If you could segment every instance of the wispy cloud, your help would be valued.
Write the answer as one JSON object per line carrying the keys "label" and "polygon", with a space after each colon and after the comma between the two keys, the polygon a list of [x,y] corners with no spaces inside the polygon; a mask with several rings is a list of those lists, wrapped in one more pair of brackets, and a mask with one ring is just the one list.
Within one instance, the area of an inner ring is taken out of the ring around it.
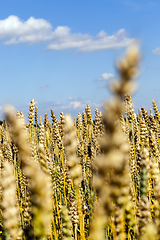
{"label": "wispy cloud", "polygon": [[72,33],[70,28],[67,26],[58,26],[53,30],[52,24],[44,19],[36,19],[32,17],[25,21],[16,16],[12,15],[7,18],[0,21],[0,39],[3,40],[5,45],[15,44],[22,43],[27,43],[30,45],[42,42],[46,42],[48,44],[46,48],[48,50],[56,50],[73,49],[77,49],[77,52],[90,52],[99,50],[112,49],[116,49],[126,47],[133,39],[129,38],[124,28],[109,36],[104,30],[100,31],[96,36],[92,36],[88,34],[76,33]]}
{"label": "wispy cloud", "polygon": [[43,84],[39,86],[41,87],[39,88],[48,88],[50,86],[47,84]]}
{"label": "wispy cloud", "polygon": [[134,2],[129,0],[125,0],[124,2],[123,0],[123,3],[131,7],[136,10],[140,10],[142,7],[140,3]]}
{"label": "wispy cloud", "polygon": [[[61,112],[65,113],[63,114],[65,115],[69,113],[73,117],[77,117],[78,112],[82,113],[87,105],[88,104],[91,108],[92,113],[94,114],[95,107],[99,109],[99,112],[102,108],[103,104],[98,104],[94,102],[85,100],[80,100],[82,101],[73,101],[68,103],[70,104],[65,104],[61,102],[54,102],[50,101],[38,103],[38,105],[36,101],[36,105],[38,106],[38,115],[42,117],[42,121],[46,111],[48,113],[48,117],[52,122],[51,115],[51,110],[52,108],[57,118],[59,119],[60,113]],[[17,106],[16,107],[16,111],[22,111],[25,117],[25,121],[28,122],[28,113],[29,109],[28,105],[30,104],[21,104]],[[3,109],[1,105],[0,106],[0,116],[2,120],[3,118]]]}
{"label": "wispy cloud", "polygon": [[83,101],[72,101],[67,105],[60,104],[56,106],[55,104],[54,109],[59,110],[71,111],[74,110],[83,111],[87,105],[88,103],[89,105],[89,106],[94,108],[99,107],[101,107],[101,104],[94,103],[96,102],[81,100]]}
{"label": "wispy cloud", "polygon": [[154,54],[160,54],[160,47],[158,47],[151,52]]}
{"label": "wispy cloud", "polygon": [[98,85],[98,88],[107,88],[107,84],[105,82],[104,84]]}
{"label": "wispy cloud", "polygon": [[79,97],[68,97],[67,100],[72,101],[77,101],[82,99]]}
{"label": "wispy cloud", "polygon": [[135,2],[137,1],[127,0],[122,0],[123,4],[124,4],[132,8],[133,9],[138,11],[143,10],[147,10],[153,7],[157,6],[157,4],[160,4],[156,1],[152,1],[154,0],[150,1],[146,1],[142,2],[143,1],[139,1]]}

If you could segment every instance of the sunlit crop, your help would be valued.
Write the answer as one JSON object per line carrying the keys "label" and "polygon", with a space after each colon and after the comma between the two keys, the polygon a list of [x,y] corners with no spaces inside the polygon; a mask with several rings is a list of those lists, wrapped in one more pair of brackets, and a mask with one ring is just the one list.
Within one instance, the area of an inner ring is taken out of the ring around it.
{"label": "sunlit crop", "polygon": [[25,123],[23,113],[15,113],[12,107],[8,106],[5,110],[6,116],[0,127],[0,171],[1,181],[0,198],[1,202],[0,221],[0,239],[28,239],[82,240],[86,239],[95,240],[114,239],[112,240],[137,239],[145,240],[150,239],[160,239],[160,152],[160,114],[155,101],[153,101],[153,109],[148,113],[143,107],[136,114],[133,107],[131,93],[134,88],[135,77],[138,70],[140,55],[137,46],[131,46],[124,57],[119,60],[117,67],[120,77],[109,86],[113,94],[113,98],[105,104],[102,113],[95,109],[95,115],[92,116],[90,107],[87,105],[83,112],[78,114],[77,118],[72,120],[70,115],[64,116],[61,111],[59,121],[54,113],[54,109],[50,109],[52,122],[49,122],[47,113],[44,114],[44,120],[39,119],[38,110],[33,98],[29,107],[28,124]]}

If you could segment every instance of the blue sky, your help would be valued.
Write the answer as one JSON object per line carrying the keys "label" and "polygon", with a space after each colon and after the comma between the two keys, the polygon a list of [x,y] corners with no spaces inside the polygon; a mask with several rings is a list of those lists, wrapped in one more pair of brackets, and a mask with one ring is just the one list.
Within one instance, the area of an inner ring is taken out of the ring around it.
{"label": "blue sky", "polygon": [[150,1],[144,0],[52,0],[1,0],[0,3],[0,111],[0,118],[2,118],[3,107],[7,103],[12,104],[18,111],[23,111],[27,120],[28,105],[33,98],[39,108],[39,114],[43,119],[45,110],[49,115],[52,107],[58,118],[62,110],[65,114],[69,112],[73,117],[77,116],[78,112],[82,113],[86,105],[90,104],[94,117],[94,108],[101,110],[101,106],[104,101],[109,99],[110,95],[109,91],[106,86],[113,78],[117,77],[115,65],[116,61],[124,52],[126,47],[133,39],[137,39],[140,43],[140,47],[142,58],[140,68],[140,74],[137,80],[138,85],[138,89],[133,96],[133,101],[136,111],[142,106],[149,110],[152,106],[153,99],[160,105],[160,34],[159,24],[160,22],[160,0],[154,0]]}

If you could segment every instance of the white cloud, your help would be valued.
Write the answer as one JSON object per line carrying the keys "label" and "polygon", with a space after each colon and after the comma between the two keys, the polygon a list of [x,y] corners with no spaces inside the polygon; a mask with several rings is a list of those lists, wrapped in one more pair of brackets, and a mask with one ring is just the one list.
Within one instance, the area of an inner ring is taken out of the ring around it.
{"label": "white cloud", "polygon": [[106,82],[116,77],[112,74],[110,73],[103,73],[100,78],[99,78],[94,81],[103,82],[103,84],[99,85],[98,88],[106,88],[107,87],[107,83]]}
{"label": "white cloud", "polygon": [[4,39],[9,38],[9,40],[5,41],[5,44],[14,44],[23,42],[32,43],[37,43],[35,42],[50,40],[51,38],[52,29],[52,25],[50,23],[43,19],[35,19],[34,17],[30,17],[27,21],[23,21],[18,18],[17,16],[12,15],[7,18],[3,20],[0,20],[0,39]]}
{"label": "white cloud", "polygon": [[99,81],[108,80],[114,78],[114,75],[110,73],[104,73],[100,76],[102,77],[97,80]]}
{"label": "white cloud", "polygon": [[90,42],[91,37],[87,34],[83,34],[79,33],[75,34],[76,33],[71,33],[71,29],[69,27],[65,26],[58,26],[52,34],[52,39],[51,43],[47,46],[47,50],[60,50],[76,48],[79,49],[86,45]]}
{"label": "white cloud", "polygon": [[83,111],[87,105],[87,103],[90,107],[94,108],[99,107],[101,107],[101,104],[98,104],[91,101],[86,101],[82,100],[84,101],[73,101],[71,102],[67,105],[60,104],[59,106],[54,106],[54,108],[63,110],[67,110],[71,111],[69,110],[74,110],[78,109],[79,111]]}
{"label": "white cloud", "polygon": [[91,101],[81,101],[83,102],[77,101],[72,101],[74,102],[69,102],[71,103],[67,106],[70,108],[78,109],[76,108],[78,108],[82,110],[83,108],[84,110],[87,105],[88,103],[89,106],[94,108],[95,107],[99,107],[102,105],[93,102]]}
{"label": "white cloud", "polygon": [[105,31],[101,31],[94,37],[88,34],[76,33],[71,33],[71,29],[67,26],[59,26],[54,29],[50,23],[44,19],[35,19],[34,17],[30,17],[28,20],[24,21],[16,16],[12,15],[7,18],[3,20],[0,20],[0,38],[5,40],[4,44],[8,45],[12,44],[23,43],[33,44],[45,41],[48,43],[47,50],[58,50],[71,49],[76,48],[78,52],[90,52],[99,50],[110,49],[115,49],[125,47],[130,44],[133,39],[128,38],[125,30],[121,29],[112,35],[109,36]]}
{"label": "white cloud", "polygon": [[154,54],[160,54],[160,47],[158,47],[151,52]]}
{"label": "white cloud", "polygon": [[74,108],[75,109],[79,108],[83,108],[84,104],[81,104],[83,103],[76,101],[74,101],[70,103],[70,106]]}
{"label": "white cloud", "polygon": [[[90,52],[99,50],[110,49],[116,49],[120,48],[125,47],[130,44],[133,39],[130,39],[126,37],[126,31],[123,29],[121,29],[116,33],[110,36],[104,31],[102,31],[95,37],[93,37],[87,34],[72,34],[69,28],[67,27],[61,27],[60,32],[64,32],[63,38],[59,33],[59,29],[57,29],[57,38],[52,41],[47,47],[48,50],[61,50],[66,49],[77,48],[78,52]],[[53,32],[53,37],[55,34],[55,32]]]}

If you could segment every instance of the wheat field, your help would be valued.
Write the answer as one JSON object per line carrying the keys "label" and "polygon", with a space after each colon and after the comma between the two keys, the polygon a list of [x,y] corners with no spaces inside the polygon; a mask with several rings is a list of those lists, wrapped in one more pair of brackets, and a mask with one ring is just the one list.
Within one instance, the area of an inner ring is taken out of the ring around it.
{"label": "wheat field", "polygon": [[94,118],[88,104],[82,113],[78,113],[77,119],[72,120],[69,114],[65,116],[61,111],[59,121],[54,113],[54,109],[51,109],[52,122],[49,122],[47,113],[44,114],[44,119],[38,116],[38,109],[33,98],[29,106],[28,125],[24,120],[23,112],[15,112],[12,106],[5,107],[5,118],[0,127],[0,200],[1,204],[0,213],[0,239],[6,239],[71,240],[104,240],[137,239],[144,240],[151,239],[156,240],[160,239],[160,140],[160,114],[156,102],[152,100],[153,108],[149,113],[142,107],[136,114],[133,107],[131,94],[135,84],[135,77],[138,71],[140,56],[138,46],[131,46],[117,64],[119,79],[110,85],[113,98],[105,104],[102,113],[96,108]]}

